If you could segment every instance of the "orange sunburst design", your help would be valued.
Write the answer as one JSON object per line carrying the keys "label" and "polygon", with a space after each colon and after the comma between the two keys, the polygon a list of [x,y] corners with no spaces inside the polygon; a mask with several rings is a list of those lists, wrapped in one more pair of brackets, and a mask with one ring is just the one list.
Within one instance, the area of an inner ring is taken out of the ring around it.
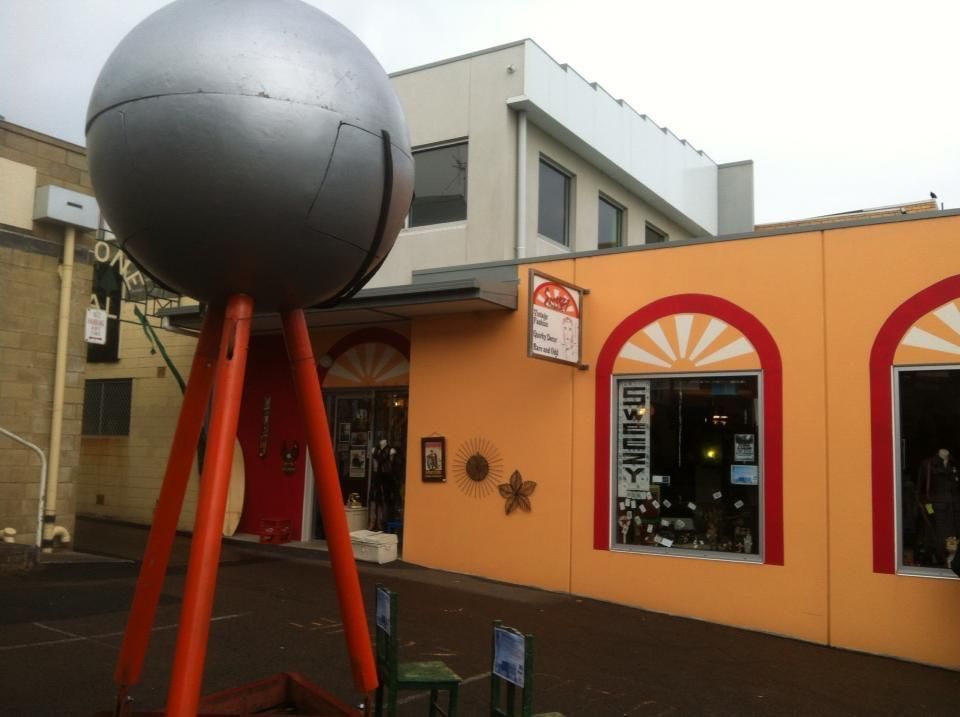
{"label": "orange sunburst design", "polygon": [[951,301],[926,314],[913,324],[903,336],[894,357],[894,364],[899,365],[960,363],[960,304],[956,301]]}
{"label": "orange sunburst design", "polygon": [[367,342],[352,347],[339,356],[327,372],[324,381],[324,388],[334,388],[405,385],[409,383],[409,361],[396,349],[383,343]]}
{"label": "orange sunburst design", "polygon": [[559,312],[574,318],[579,318],[579,311],[576,300],[567,288],[555,282],[546,282],[537,287],[533,296],[533,303]]}
{"label": "orange sunburst design", "polygon": [[704,314],[687,313],[666,316],[646,326],[631,337],[623,346],[614,365],[614,373],[753,370],[760,368],[760,361],[754,347],[739,330],[715,317]]}

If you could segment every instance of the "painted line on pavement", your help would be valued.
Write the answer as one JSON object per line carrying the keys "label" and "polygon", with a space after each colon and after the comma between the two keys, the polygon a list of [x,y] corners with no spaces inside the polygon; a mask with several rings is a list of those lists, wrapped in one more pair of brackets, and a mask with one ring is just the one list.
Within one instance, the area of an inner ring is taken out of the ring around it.
{"label": "painted line on pavement", "polygon": [[[94,641],[105,638],[123,636],[126,631],[119,631],[87,636],[80,635],[39,623],[34,621],[34,626],[45,630],[67,636],[60,639],[41,641],[14,645],[0,646],[0,652],[35,647],[86,641]],[[210,619],[211,623],[221,621],[235,619],[249,615],[251,613],[241,613],[214,617]],[[151,632],[168,630],[178,628],[178,623],[151,628]]]}

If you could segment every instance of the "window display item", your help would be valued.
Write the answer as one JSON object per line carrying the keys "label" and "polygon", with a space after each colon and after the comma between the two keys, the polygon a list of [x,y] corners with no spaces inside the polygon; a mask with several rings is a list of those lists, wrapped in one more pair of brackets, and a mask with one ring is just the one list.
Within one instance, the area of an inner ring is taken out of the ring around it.
{"label": "window display item", "polygon": [[402,484],[404,474],[401,453],[396,447],[389,445],[387,439],[381,439],[371,453],[372,459],[372,468],[369,504],[369,528],[376,531],[384,530],[388,522],[400,519]]}

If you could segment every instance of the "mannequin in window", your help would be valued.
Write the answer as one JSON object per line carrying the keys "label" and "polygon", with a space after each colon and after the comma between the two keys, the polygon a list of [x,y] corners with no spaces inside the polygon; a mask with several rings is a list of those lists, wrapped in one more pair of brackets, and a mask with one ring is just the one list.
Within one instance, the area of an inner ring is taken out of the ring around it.
{"label": "mannequin in window", "polygon": [[383,531],[388,521],[399,517],[401,463],[398,450],[390,445],[386,439],[381,439],[372,451],[373,465],[369,506],[369,530]]}
{"label": "mannequin in window", "polygon": [[921,462],[917,486],[921,517],[921,540],[932,552],[935,557],[935,564],[939,567],[946,567],[948,552],[947,541],[960,535],[960,476],[950,450],[940,448],[936,454]]}

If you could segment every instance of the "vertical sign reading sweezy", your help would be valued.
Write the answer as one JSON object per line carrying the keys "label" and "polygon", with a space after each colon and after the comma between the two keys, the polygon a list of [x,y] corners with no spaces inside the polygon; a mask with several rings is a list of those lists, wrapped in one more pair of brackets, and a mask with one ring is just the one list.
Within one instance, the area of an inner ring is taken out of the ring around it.
{"label": "vertical sign reading sweezy", "polygon": [[586,290],[532,270],[530,274],[530,292],[528,346],[528,356],[579,366],[581,362],[581,332],[582,298]]}
{"label": "vertical sign reading sweezy", "polygon": [[650,384],[650,380],[626,379],[618,382],[619,400],[618,405],[616,442],[618,498],[648,499],[650,489]]}

